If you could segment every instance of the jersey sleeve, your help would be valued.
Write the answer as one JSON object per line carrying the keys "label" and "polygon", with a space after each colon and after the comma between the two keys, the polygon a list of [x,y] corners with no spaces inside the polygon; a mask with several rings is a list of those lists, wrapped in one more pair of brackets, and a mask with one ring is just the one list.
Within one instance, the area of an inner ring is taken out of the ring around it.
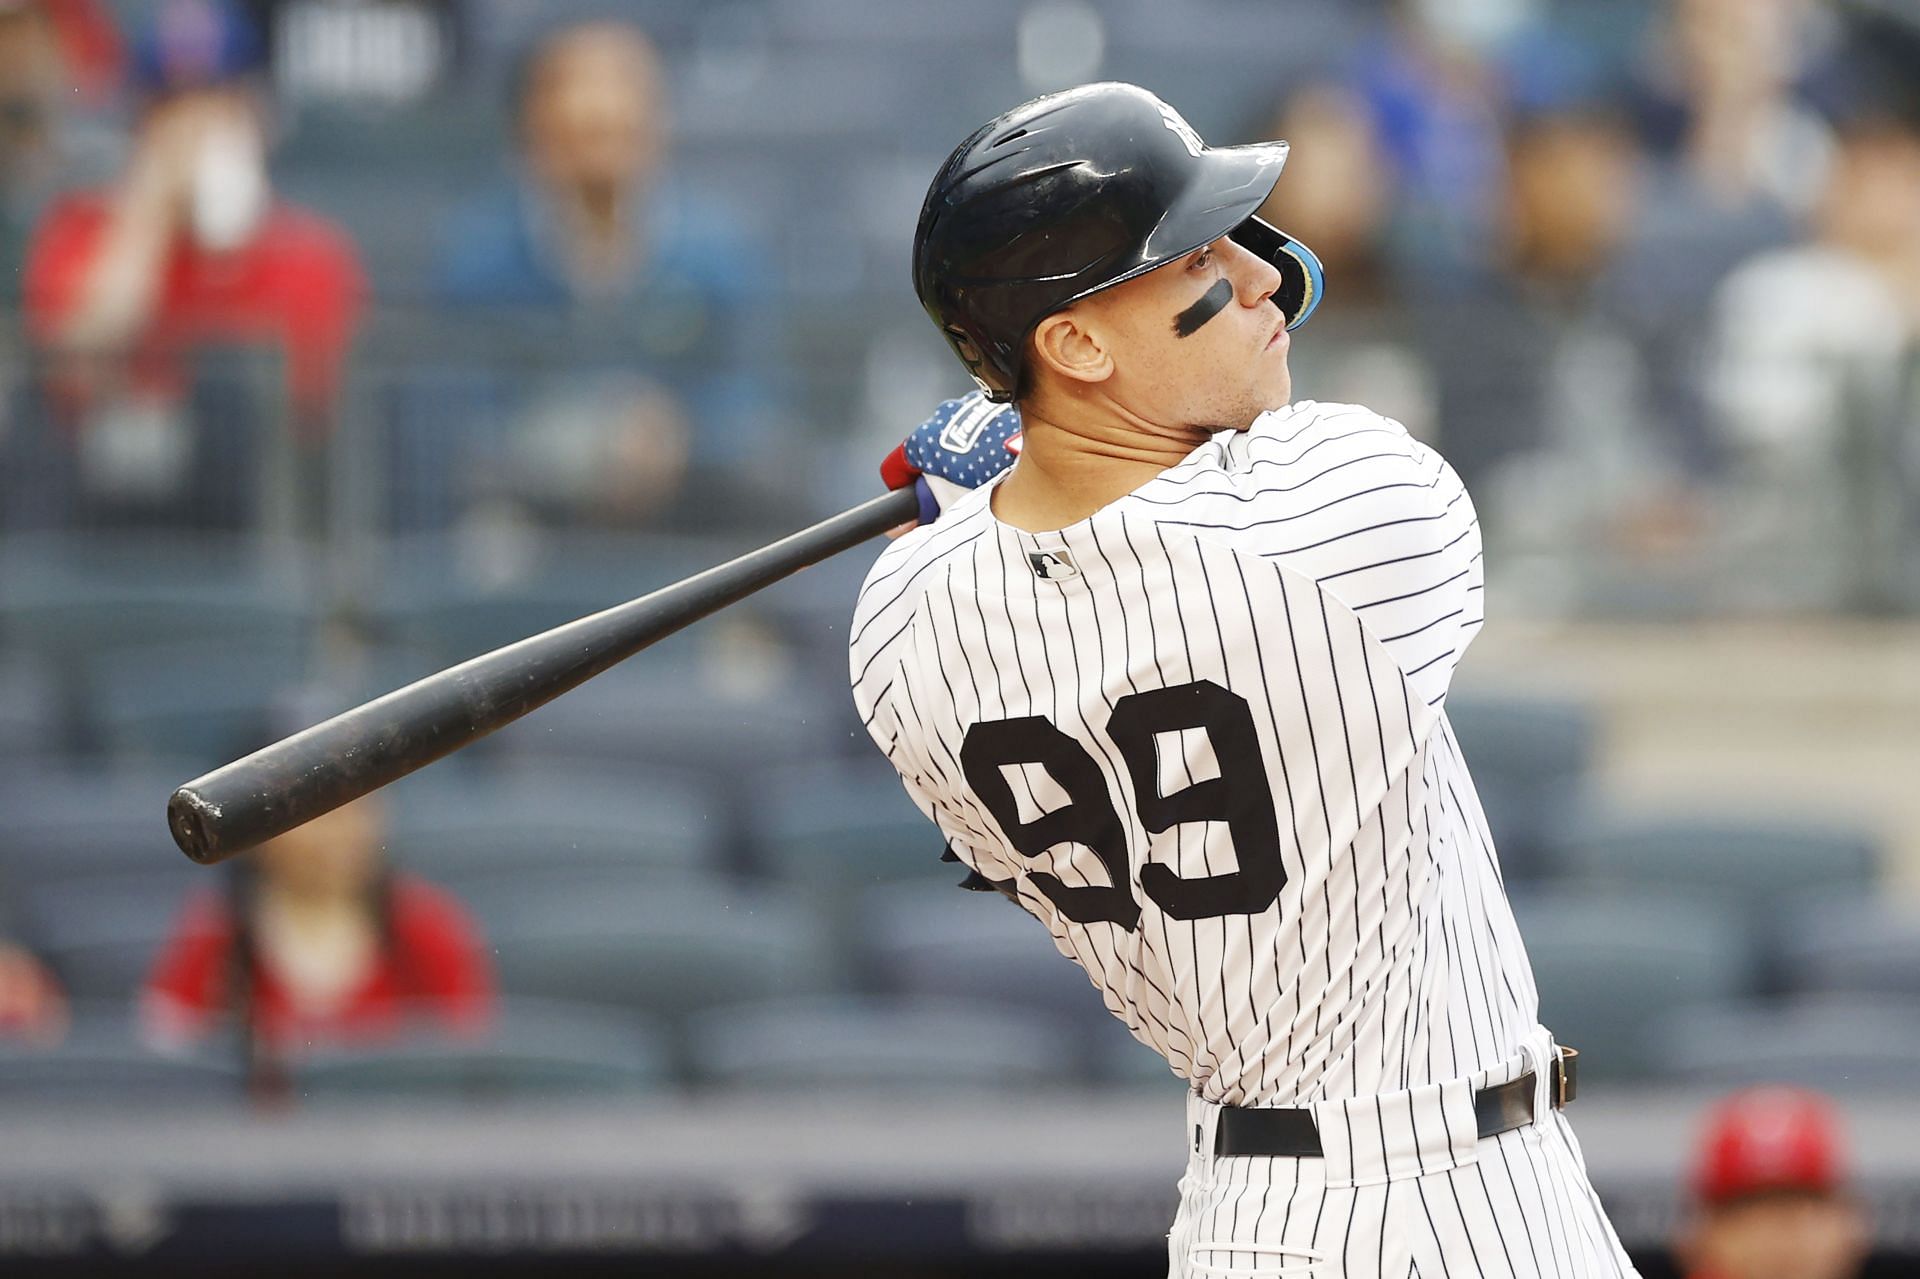
{"label": "jersey sleeve", "polygon": [[863,585],[850,629],[849,668],[854,704],[864,727],[882,752],[898,766],[897,755],[902,748],[898,715],[893,699],[900,660],[914,615],[916,562],[912,544],[926,535],[917,531],[895,541],[880,557]]}
{"label": "jersey sleeve", "polygon": [[1390,653],[1418,696],[1430,706],[1442,706],[1457,664],[1484,621],[1483,557],[1477,513],[1460,477],[1437,451],[1411,436],[1401,424],[1358,406],[1313,405],[1311,428],[1258,432],[1247,443],[1248,468],[1241,488],[1252,494],[1257,513],[1244,521],[1252,549],[1304,572],[1353,612]]}
{"label": "jersey sleeve", "polygon": [[863,587],[851,628],[850,671],[855,706],[870,736],[895,769],[907,794],[947,841],[949,860],[963,861],[975,877],[990,871],[968,887],[994,887],[1001,881],[991,857],[983,863],[981,851],[992,842],[966,815],[956,811],[949,800],[958,763],[938,744],[939,735],[926,718],[935,711],[924,694],[916,698],[903,664],[920,636],[916,624],[924,618],[927,590],[933,575],[946,573],[932,538],[965,539],[969,530],[948,526],[949,514],[933,529],[919,530],[895,541],[876,564]]}

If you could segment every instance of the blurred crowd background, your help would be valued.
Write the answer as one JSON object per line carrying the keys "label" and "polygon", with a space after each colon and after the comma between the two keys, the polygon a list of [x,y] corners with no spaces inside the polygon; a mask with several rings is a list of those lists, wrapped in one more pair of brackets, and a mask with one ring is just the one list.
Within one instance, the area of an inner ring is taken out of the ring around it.
{"label": "blurred crowd background", "polygon": [[844,627],[869,552],[855,551],[689,631],[458,757],[221,872],[192,869],[167,844],[160,808],[179,781],[391,686],[662,584],[873,494],[879,457],[966,379],[913,301],[906,262],[919,201],[938,161],[978,123],[1031,95],[1098,77],[1135,80],[1174,102],[1213,143],[1286,137],[1294,151],[1267,214],[1325,259],[1329,297],[1293,350],[1298,394],[1376,407],[1442,449],[1474,491],[1488,543],[1489,623],[1452,702],[1557,1032],[1582,1047],[1596,1096],[1777,1081],[1911,1099],[1920,1039],[1920,331],[1920,6],[1902,0],[465,0],[0,0],[0,1093],[0,1099],[102,1106],[152,1098],[295,1108],[386,1093],[466,1103],[831,1089],[894,1093],[1145,1088],[1171,1116],[1179,1088],[1019,913],[969,895],[851,716]]}

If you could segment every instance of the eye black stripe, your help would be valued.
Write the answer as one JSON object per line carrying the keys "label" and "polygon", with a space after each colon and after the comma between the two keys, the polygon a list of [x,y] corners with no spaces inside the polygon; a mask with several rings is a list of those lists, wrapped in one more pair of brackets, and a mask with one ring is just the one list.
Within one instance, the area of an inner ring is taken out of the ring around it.
{"label": "eye black stripe", "polygon": [[1173,327],[1177,337],[1186,338],[1196,332],[1229,304],[1233,297],[1233,286],[1229,281],[1222,279],[1215,282],[1201,298],[1174,318]]}

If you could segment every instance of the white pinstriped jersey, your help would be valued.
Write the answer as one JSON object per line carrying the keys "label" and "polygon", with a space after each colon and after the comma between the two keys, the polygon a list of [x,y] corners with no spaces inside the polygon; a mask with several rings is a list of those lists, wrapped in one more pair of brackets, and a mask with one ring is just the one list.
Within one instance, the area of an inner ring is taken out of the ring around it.
{"label": "white pinstriped jersey", "polygon": [[865,581],[852,629],[851,670],[858,711],[912,794],[966,865],[1016,898],[1088,974],[1109,1008],[1211,1103],[1284,1106],[1385,1093],[1465,1077],[1513,1058],[1536,1025],[1536,992],[1477,798],[1443,709],[1453,670],[1483,620],[1480,536],[1472,504],[1454,471],[1398,424],[1357,406],[1300,402],[1209,441],[1142,487],[1067,529],[1034,535],[996,521],[984,487],[885,551]]}

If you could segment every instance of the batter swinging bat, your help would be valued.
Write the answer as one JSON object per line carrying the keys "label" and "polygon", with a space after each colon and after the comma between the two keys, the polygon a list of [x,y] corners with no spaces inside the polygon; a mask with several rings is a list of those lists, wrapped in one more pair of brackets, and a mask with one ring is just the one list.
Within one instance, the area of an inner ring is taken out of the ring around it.
{"label": "batter swinging bat", "polygon": [[887,493],[799,532],[663,589],[468,660],[341,714],[189,782],[172,794],[167,816],[174,840],[191,859],[214,864],[359,798],[501,728],[661,639],[799,570],[917,517],[918,503],[911,486]]}

